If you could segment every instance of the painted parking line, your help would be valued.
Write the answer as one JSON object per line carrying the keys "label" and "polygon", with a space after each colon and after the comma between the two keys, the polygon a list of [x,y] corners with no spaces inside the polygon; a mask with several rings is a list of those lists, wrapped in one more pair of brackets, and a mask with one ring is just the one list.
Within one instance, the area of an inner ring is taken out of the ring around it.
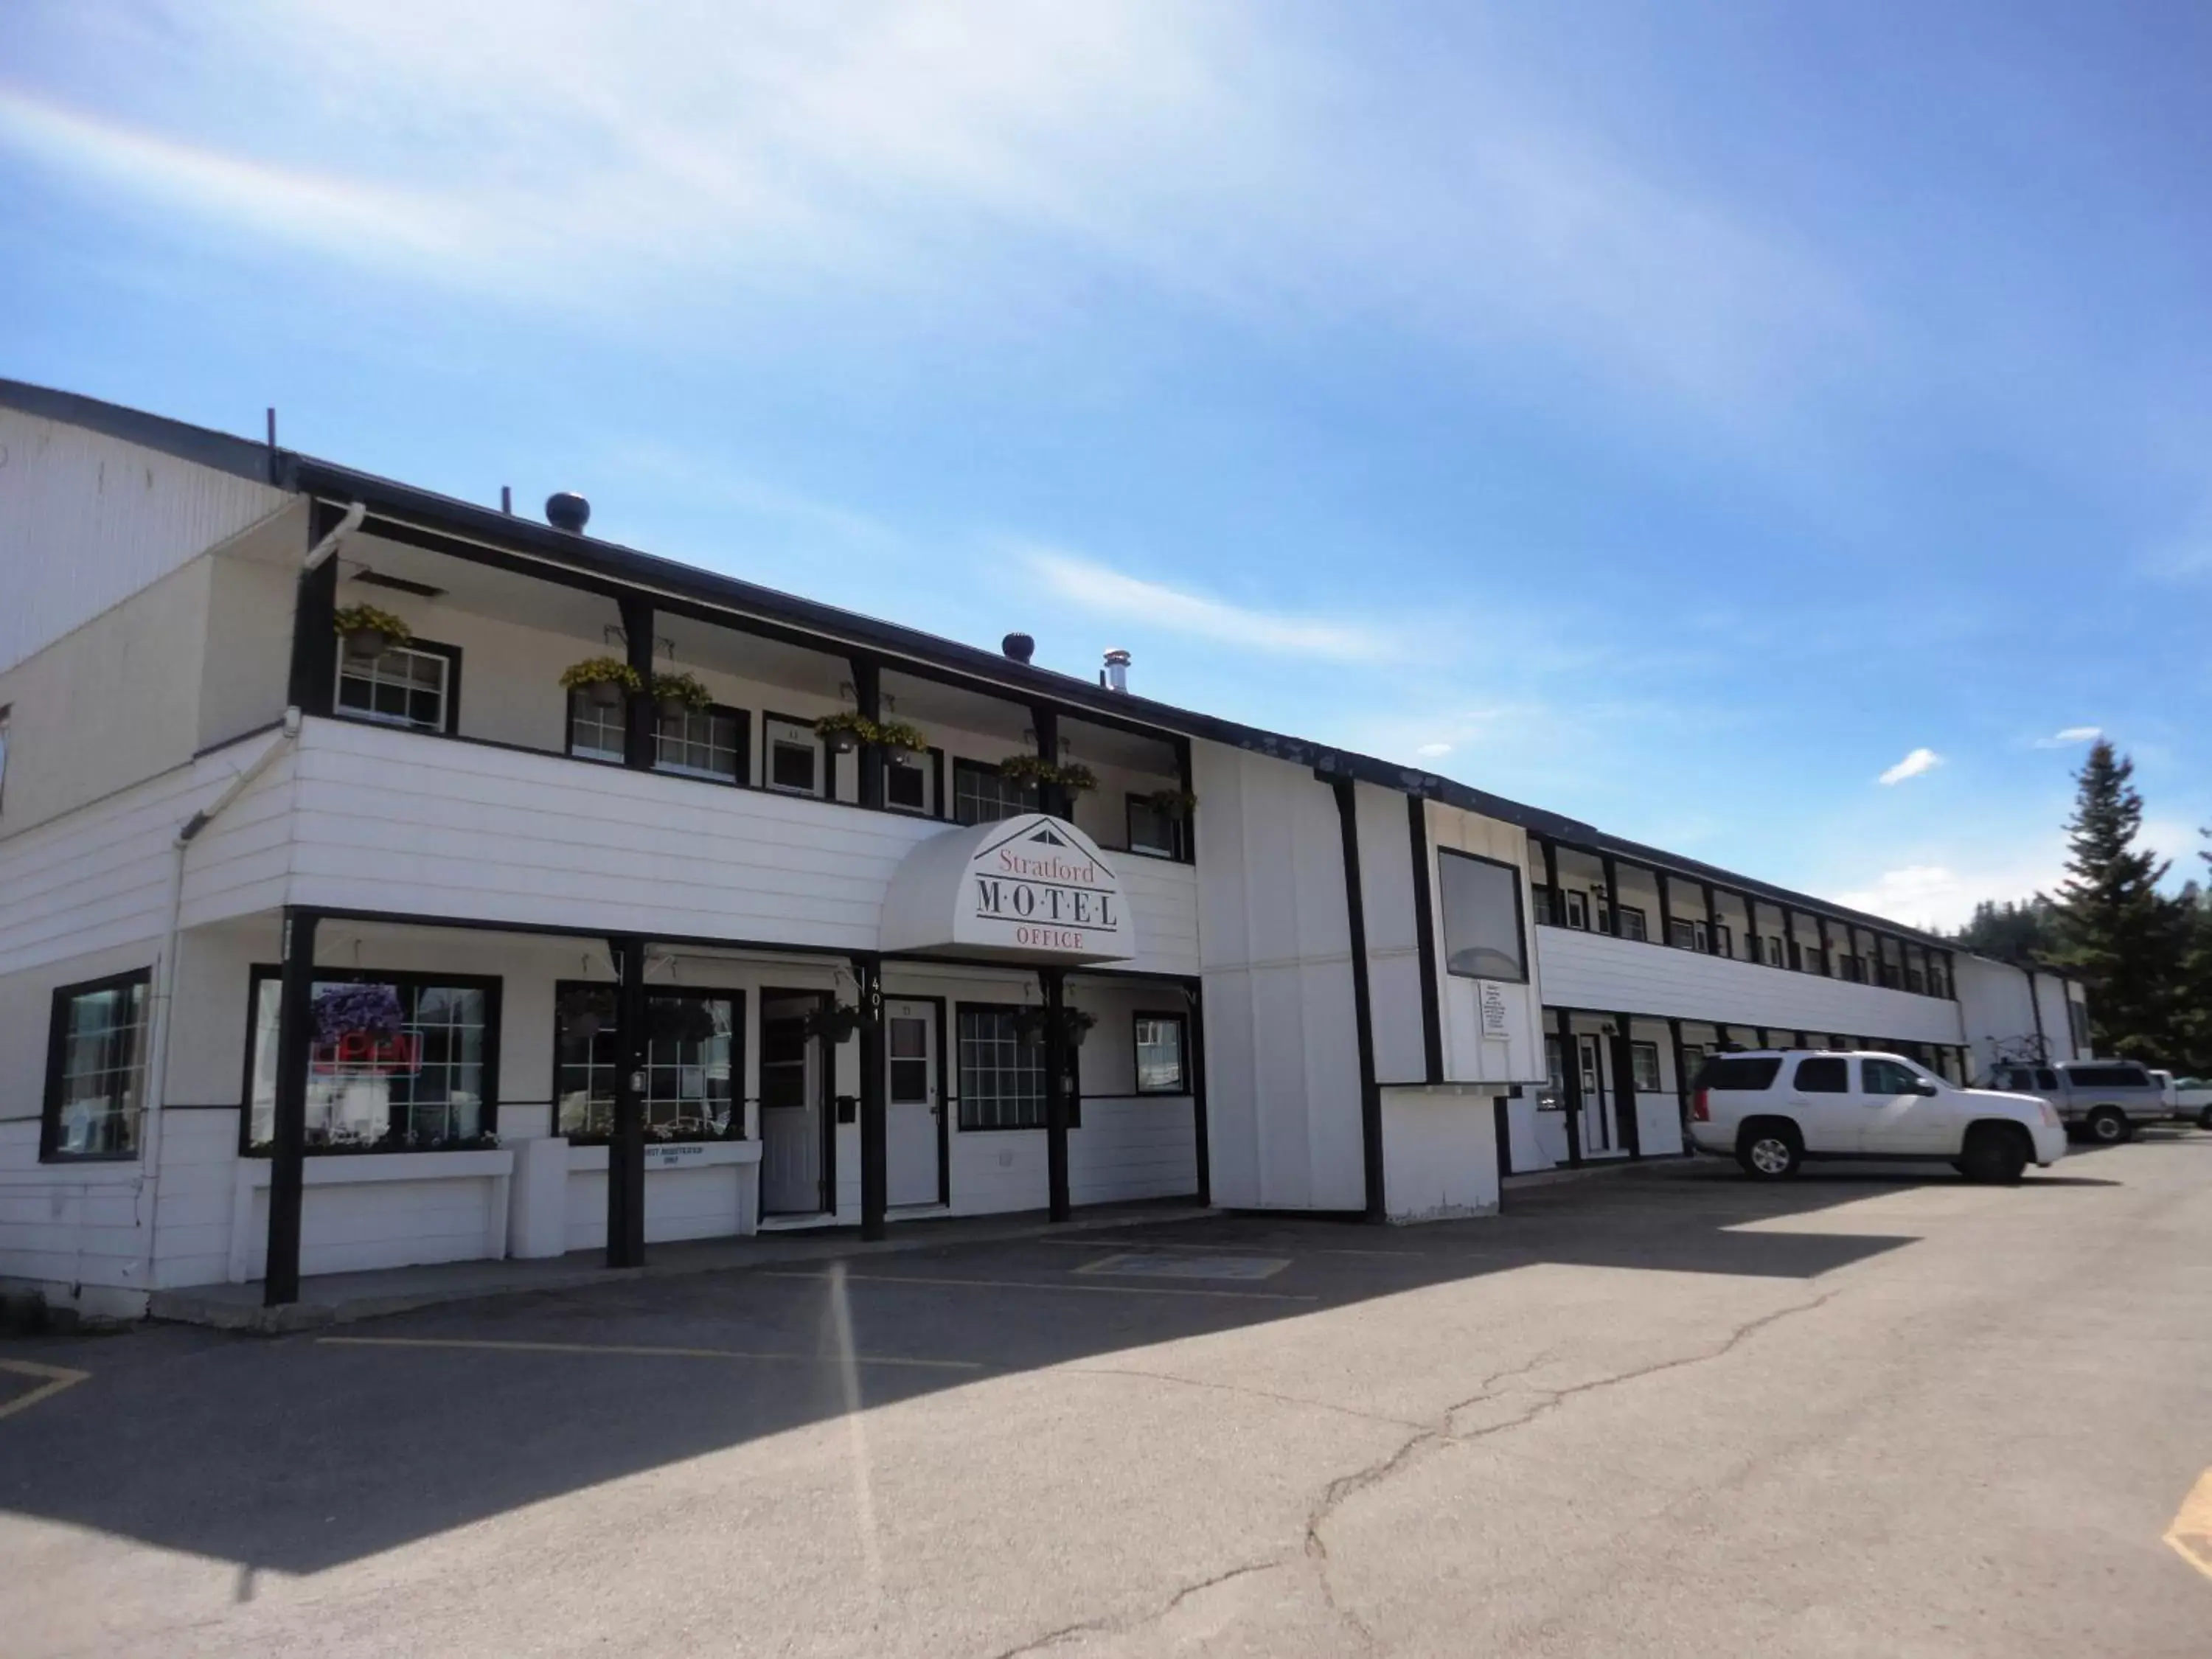
{"label": "painted parking line", "polygon": [[[415,1349],[504,1352],[603,1356],[708,1359],[840,1366],[845,1362],[842,1355],[640,1345],[595,1344],[480,1339],[326,1336],[314,1339],[319,1346]],[[890,1356],[854,1355],[852,1362],[860,1365],[975,1372],[986,1368],[981,1362]]]}
{"label": "painted parking line", "polygon": [[1176,1287],[1153,1285],[1112,1285],[1065,1280],[1044,1281],[960,1278],[898,1274],[874,1274],[761,1270],[757,1276],[766,1278],[823,1280],[840,1276],[845,1281],[973,1289],[993,1289],[1130,1296],[1254,1300],[1313,1304],[1318,1297],[1288,1293]]}
{"label": "painted parking line", "polygon": [[1176,1279],[1218,1279],[1240,1281],[1256,1281],[1270,1278],[1291,1266],[1291,1258],[1212,1254],[1188,1255],[1160,1249],[1117,1253],[1083,1265],[1073,1270],[1079,1274]]}
{"label": "painted parking line", "polygon": [[2202,1574],[2212,1578],[2212,1469],[2207,1470],[2187,1496],[2163,1537],[2165,1541]]}
{"label": "painted parking line", "polygon": [[0,1371],[40,1379],[40,1385],[11,1400],[0,1404],[0,1419],[4,1419],[52,1397],[89,1376],[87,1371],[21,1360],[0,1358]]}

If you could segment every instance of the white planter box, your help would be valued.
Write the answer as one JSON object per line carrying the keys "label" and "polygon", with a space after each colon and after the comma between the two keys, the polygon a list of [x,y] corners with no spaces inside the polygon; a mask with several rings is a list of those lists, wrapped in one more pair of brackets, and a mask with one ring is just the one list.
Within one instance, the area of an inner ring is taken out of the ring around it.
{"label": "white planter box", "polygon": [[[757,1229],[760,1142],[753,1140],[647,1144],[645,1237],[648,1243],[708,1237],[751,1236]],[[608,1147],[596,1145],[569,1147],[566,1249],[572,1251],[605,1248]]]}
{"label": "white planter box", "polygon": [[[306,1275],[504,1256],[514,1152],[502,1147],[462,1152],[309,1156],[305,1162],[300,1271]],[[249,1157],[237,1164],[228,1272],[232,1282],[246,1282],[265,1273],[268,1202],[273,1159]]]}

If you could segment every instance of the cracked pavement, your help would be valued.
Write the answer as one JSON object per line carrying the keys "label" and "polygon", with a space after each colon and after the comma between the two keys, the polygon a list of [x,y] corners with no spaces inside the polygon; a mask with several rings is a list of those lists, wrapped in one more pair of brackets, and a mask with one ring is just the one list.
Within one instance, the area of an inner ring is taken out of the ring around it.
{"label": "cracked pavement", "polygon": [[[1660,1166],[1515,1194],[1500,1219],[1398,1231],[1266,1217],[1130,1226],[1094,1237],[931,1249],[878,1261],[846,1287],[736,1273],[455,1306],[347,1328],[384,1346],[232,1338],[178,1329],[0,1345],[0,1352],[89,1371],[88,1380],[0,1424],[0,1610],[10,1655],[757,1653],[785,1655],[1885,1654],[2203,1654],[2212,1592],[2159,1538],[2212,1450],[2212,1136],[2186,1133],[2079,1158],[2013,1190],[1845,1170],[1782,1190],[1752,1187],[1717,1164]],[[1261,1300],[1179,1298],[1071,1272],[1115,1251],[1211,1247],[1285,1260]],[[834,1347],[841,1293],[855,1340],[857,1417]]]}

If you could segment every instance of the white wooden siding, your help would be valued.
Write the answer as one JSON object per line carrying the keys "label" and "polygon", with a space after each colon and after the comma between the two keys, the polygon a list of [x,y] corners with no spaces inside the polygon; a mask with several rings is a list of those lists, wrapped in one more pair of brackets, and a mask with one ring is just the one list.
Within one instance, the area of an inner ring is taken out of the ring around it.
{"label": "white wooden siding", "polygon": [[1723,1022],[1736,1027],[1763,1026],[1773,1030],[1840,1033],[1875,1039],[1956,1044],[1964,1041],[1957,1004],[1942,1000],[1556,927],[1535,928],[1541,996],[1548,1006]]}
{"label": "white wooden siding", "polygon": [[283,505],[285,494],[269,486],[65,423],[9,409],[0,410],[0,568],[9,573],[9,603],[0,610],[0,672],[12,666]]}
{"label": "white wooden siding", "polygon": [[1224,1206],[1356,1210],[1364,1202],[1359,1090],[1341,839],[1333,793],[1305,768],[1202,741],[1193,745],[1206,877],[1199,890],[1212,1194]]}
{"label": "white wooden siding", "polygon": [[[1540,1081],[1545,1076],[1540,1026],[1541,1002],[1532,937],[1536,932],[1529,884],[1528,837],[1519,826],[1432,801],[1426,807],[1432,850],[1431,885],[1437,912],[1436,927],[1446,1079],[1455,1082],[1481,1082],[1503,1085]],[[1441,910],[1441,853],[1447,848],[1501,862],[1513,868],[1520,888],[1519,909],[1527,922],[1523,941],[1529,978],[1522,983],[1497,981],[1507,1012],[1505,1037],[1486,1036],[1482,1027],[1479,981],[1450,973]]]}
{"label": "white wooden siding", "polygon": [[1364,783],[1354,787],[1376,1074],[1383,1082],[1419,1082],[1425,1079],[1426,1054],[1412,848],[1406,795]]}

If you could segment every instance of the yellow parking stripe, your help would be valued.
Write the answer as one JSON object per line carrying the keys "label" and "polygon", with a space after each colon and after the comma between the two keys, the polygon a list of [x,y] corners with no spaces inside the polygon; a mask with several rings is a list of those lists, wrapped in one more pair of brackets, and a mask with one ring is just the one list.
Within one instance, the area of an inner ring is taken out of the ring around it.
{"label": "yellow parking stripe", "polygon": [[[1073,1281],[1030,1281],[895,1274],[846,1273],[840,1276],[846,1281],[896,1285],[900,1284],[969,1289],[1003,1289],[1115,1295],[1264,1300],[1274,1302],[1312,1303],[1319,1299],[1316,1296],[1286,1293],[1171,1287],[1153,1285],[1112,1285]],[[760,1270],[759,1277],[793,1279],[826,1279],[833,1276],[823,1273],[771,1270]]]}
{"label": "yellow parking stripe", "polygon": [[2207,1469],[2185,1500],[2164,1536],[2164,1540],[2202,1574],[2212,1578],[2212,1469]]}
{"label": "yellow parking stripe", "polygon": [[16,1398],[0,1404],[0,1419],[10,1416],[52,1396],[88,1378],[89,1372],[27,1361],[0,1358],[0,1371],[44,1379],[41,1385]]}
{"label": "yellow parking stripe", "polygon": [[[463,1339],[326,1336],[315,1339],[318,1345],[413,1349],[436,1349],[732,1360],[812,1364],[838,1364],[844,1362],[840,1355],[670,1346]],[[984,1369],[981,1362],[866,1355],[854,1357],[854,1363],[862,1365],[972,1371]]]}

